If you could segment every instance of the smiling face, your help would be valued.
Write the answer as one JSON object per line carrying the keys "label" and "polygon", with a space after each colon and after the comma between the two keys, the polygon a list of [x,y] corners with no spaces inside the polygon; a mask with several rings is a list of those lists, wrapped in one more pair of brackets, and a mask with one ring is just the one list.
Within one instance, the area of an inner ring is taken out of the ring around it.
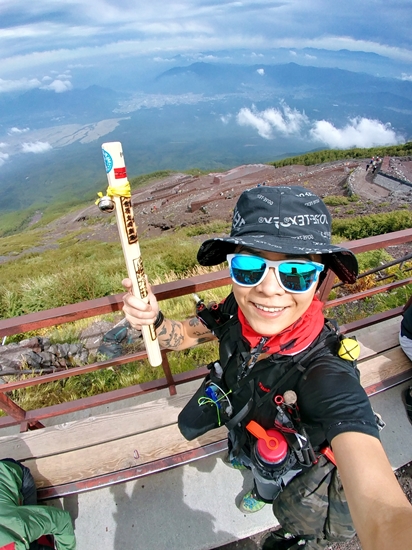
{"label": "smiling face", "polygon": [[[254,287],[243,287],[233,282],[233,292],[239,306],[250,325],[258,333],[265,336],[272,336],[280,333],[298,320],[309,307],[316,292],[317,284],[307,292],[299,293],[291,293],[283,289],[278,282],[274,269],[270,268],[268,273],[261,283]],[[243,249],[235,251],[244,254],[250,254],[274,261],[295,258],[289,255],[256,250]],[[310,259],[314,261],[320,261],[320,256],[312,255],[310,257],[304,256],[300,259]]]}

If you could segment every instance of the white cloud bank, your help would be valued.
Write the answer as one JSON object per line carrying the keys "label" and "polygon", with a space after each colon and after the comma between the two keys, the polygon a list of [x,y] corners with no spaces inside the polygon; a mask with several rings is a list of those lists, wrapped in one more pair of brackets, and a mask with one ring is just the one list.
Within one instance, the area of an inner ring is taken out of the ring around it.
{"label": "white cloud bank", "polygon": [[41,87],[41,82],[36,78],[32,79],[22,78],[15,80],[8,80],[0,79],[0,93],[8,92],[23,91],[31,89]]}
{"label": "white cloud bank", "polygon": [[44,142],[39,141],[35,142],[26,142],[22,144],[22,152],[25,153],[33,153],[37,154],[46,152],[52,149],[52,147],[48,142]]}
{"label": "white cloud bank", "polygon": [[254,107],[240,109],[236,117],[237,123],[242,126],[249,126],[257,131],[260,136],[266,139],[272,139],[278,135],[300,138],[307,141],[320,142],[331,148],[344,149],[354,147],[366,148],[371,147],[404,143],[404,137],[396,132],[390,125],[377,120],[358,117],[350,119],[344,127],[340,128],[325,120],[310,121],[306,114],[290,107],[283,102],[280,108],[270,108],[260,112]]}
{"label": "white cloud bank", "polygon": [[55,79],[54,81],[49,84],[45,86],[42,86],[42,89],[50,90],[55,92],[58,93],[63,93],[68,91],[72,89],[73,88],[72,83],[68,80]]}
{"label": "white cloud bank", "polygon": [[15,134],[19,134],[27,132],[31,129],[27,127],[25,128],[12,127],[8,132],[9,135]]}
{"label": "white cloud bank", "polygon": [[316,122],[310,132],[313,138],[326,144],[331,148],[344,149],[354,147],[366,148],[383,145],[393,145],[404,142],[404,138],[396,133],[394,129],[389,124],[385,124],[378,120],[357,117],[349,120],[349,122],[345,127],[338,129],[329,122],[324,120]]}
{"label": "white cloud bank", "polygon": [[26,78],[11,80],[0,79],[0,93],[21,92],[27,91],[33,89],[39,88],[54,91],[57,93],[65,92],[71,90],[73,87],[70,81],[71,75],[67,74],[65,75],[61,75],[57,78],[52,78],[48,75],[44,76],[40,79],[34,78],[30,79]]}
{"label": "white cloud bank", "polygon": [[288,105],[282,103],[280,109],[270,108],[260,112],[252,105],[252,109],[242,108],[237,115],[237,121],[240,126],[250,126],[256,129],[261,137],[266,139],[270,139],[274,137],[274,133],[280,133],[284,135],[289,135],[298,134],[302,132],[304,128],[309,122],[307,116],[295,109],[291,109]]}

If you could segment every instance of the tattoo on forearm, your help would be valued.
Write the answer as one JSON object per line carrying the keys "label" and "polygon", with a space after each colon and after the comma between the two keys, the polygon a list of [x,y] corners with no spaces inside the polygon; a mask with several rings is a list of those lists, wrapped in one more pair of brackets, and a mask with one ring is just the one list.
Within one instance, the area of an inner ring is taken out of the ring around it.
{"label": "tattoo on forearm", "polygon": [[179,347],[182,343],[184,339],[182,323],[173,320],[169,320],[169,323],[165,323],[158,335],[161,338],[163,346],[172,349]]}
{"label": "tattoo on forearm", "polygon": [[208,334],[210,338],[210,331],[196,316],[195,318],[191,318],[189,321],[189,325],[192,327],[199,327],[199,330],[194,330],[192,334],[198,338],[198,343],[202,343],[204,341],[208,341],[208,338],[199,338]]}
{"label": "tattoo on forearm", "polygon": [[198,338],[197,341],[198,345],[199,344],[205,343],[210,341],[210,338]]}

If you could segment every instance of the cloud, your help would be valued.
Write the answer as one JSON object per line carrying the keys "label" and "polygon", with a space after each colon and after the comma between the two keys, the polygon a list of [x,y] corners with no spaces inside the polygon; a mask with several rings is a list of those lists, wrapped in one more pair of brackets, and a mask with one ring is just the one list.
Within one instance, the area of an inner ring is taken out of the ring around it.
{"label": "cloud", "polygon": [[221,120],[223,124],[227,125],[230,121],[232,117],[231,113],[226,115],[222,115],[220,116],[220,120]]}
{"label": "cloud", "polygon": [[412,81],[412,75],[409,74],[409,75],[405,73],[402,73],[401,78],[401,80],[408,81]]}
{"label": "cloud", "polygon": [[51,83],[46,86],[42,86],[42,90],[43,89],[54,91],[57,93],[63,93],[68,91],[72,89],[73,87],[72,83],[68,80],[54,79]]}
{"label": "cloud", "polygon": [[[132,58],[150,54],[159,60],[171,57],[178,52],[202,52],[227,51],[238,48],[251,50],[254,60],[261,60],[263,50],[274,48],[287,48],[294,57],[297,50],[308,47],[338,51],[344,49],[359,52],[371,52],[412,63],[412,42],[410,30],[410,0],[398,0],[384,11],[382,0],[367,0],[360,2],[349,0],[345,3],[320,0],[305,2],[294,0],[249,0],[222,2],[215,0],[180,0],[141,2],[126,0],[119,2],[112,0],[90,0],[86,2],[79,0],[37,0],[34,4],[21,0],[2,0],[1,7],[0,57],[2,61],[2,77],[7,72],[16,76],[18,70],[22,76],[31,74],[35,66],[62,67],[67,63],[72,67],[99,65],[103,72],[108,66],[107,61],[120,56]],[[386,21],[382,25],[382,13]]]}
{"label": "cloud", "polygon": [[26,142],[22,144],[22,152],[25,153],[36,153],[34,154],[42,153],[46,152],[52,149],[52,147],[48,142],[44,142],[38,141],[36,142]]}
{"label": "cloud", "polygon": [[153,58],[153,61],[157,63],[171,63],[175,61],[173,58],[165,58],[158,56],[157,56]]}
{"label": "cloud", "polygon": [[[5,93],[25,91],[37,88],[45,89],[54,91],[57,93],[61,93],[72,89],[73,87],[69,79],[71,78],[70,72],[66,71],[65,74],[60,74],[56,77],[52,78],[48,74],[38,78],[23,78],[11,80],[5,80],[0,78],[0,93]],[[55,71],[51,71],[52,74]]]}
{"label": "cloud", "polygon": [[241,108],[236,118],[239,125],[244,126],[250,126],[258,131],[258,134],[262,137],[266,139],[272,139],[272,128],[270,123],[259,113],[257,113],[255,109]]}
{"label": "cloud", "polygon": [[378,120],[357,117],[349,120],[349,123],[344,127],[340,129],[336,127],[328,121],[323,120],[315,122],[310,132],[311,137],[315,140],[323,142],[331,148],[346,148],[357,147],[364,148],[387,145],[393,145],[405,142],[404,138],[393,129],[390,124],[385,124]]}
{"label": "cloud", "polygon": [[266,139],[272,139],[278,134],[285,136],[294,136],[309,141],[320,142],[331,148],[344,149],[354,147],[366,148],[371,147],[404,143],[404,137],[395,131],[389,123],[384,123],[378,120],[364,118],[360,117],[349,119],[348,123],[342,128],[338,128],[328,121],[324,120],[310,120],[305,113],[289,107],[286,103],[282,102],[280,108],[269,108],[263,111],[258,111],[255,106],[240,109],[236,117],[237,123],[242,126],[248,126],[256,130],[260,136]]}
{"label": "cloud", "polygon": [[9,156],[7,153],[4,153],[0,152],[0,166],[4,165],[7,160],[8,160]]}
{"label": "cloud", "polygon": [[21,129],[17,127],[13,127],[9,129],[8,134],[10,135],[15,134],[19,134],[28,132],[31,129],[27,127]]}
{"label": "cloud", "polygon": [[36,78],[30,79],[24,78],[14,80],[6,80],[0,79],[0,93],[7,92],[23,91],[39,87],[42,83]]}
{"label": "cloud", "polygon": [[250,126],[256,129],[261,137],[268,139],[273,138],[273,133],[276,132],[286,135],[300,134],[309,121],[306,115],[295,109],[291,109],[287,104],[282,103],[280,109],[270,108],[260,112],[252,105],[252,109],[242,108],[237,115],[237,121],[240,126]]}
{"label": "cloud", "polygon": [[264,69],[263,68],[259,68],[259,70],[258,68],[256,72],[258,73],[258,74],[263,76],[265,73]]}

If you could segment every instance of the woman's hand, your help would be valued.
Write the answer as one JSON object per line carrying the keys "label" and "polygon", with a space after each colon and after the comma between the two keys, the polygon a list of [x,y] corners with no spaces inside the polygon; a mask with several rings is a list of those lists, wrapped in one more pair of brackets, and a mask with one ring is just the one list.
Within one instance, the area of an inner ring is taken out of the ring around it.
{"label": "woman's hand", "polygon": [[156,298],[152,291],[149,283],[145,283],[147,284],[149,303],[148,303],[133,295],[132,290],[132,283],[130,279],[126,278],[121,282],[127,292],[123,298],[124,304],[123,308],[126,318],[133,328],[141,330],[142,325],[150,325],[154,323],[159,313],[159,306]]}
{"label": "woman's hand", "polygon": [[[203,325],[197,317],[192,317],[183,321],[179,321],[171,319],[163,318],[161,325],[156,330],[160,346],[164,348],[176,350],[186,349],[201,343],[215,339],[213,333]],[[150,325],[155,323],[159,313],[159,305],[155,296],[151,290],[151,286],[147,284],[149,303],[138,298],[132,294],[132,284],[130,279],[123,279],[122,284],[127,291],[123,299],[124,303],[123,310],[127,319],[133,328],[141,330],[142,325]]]}

